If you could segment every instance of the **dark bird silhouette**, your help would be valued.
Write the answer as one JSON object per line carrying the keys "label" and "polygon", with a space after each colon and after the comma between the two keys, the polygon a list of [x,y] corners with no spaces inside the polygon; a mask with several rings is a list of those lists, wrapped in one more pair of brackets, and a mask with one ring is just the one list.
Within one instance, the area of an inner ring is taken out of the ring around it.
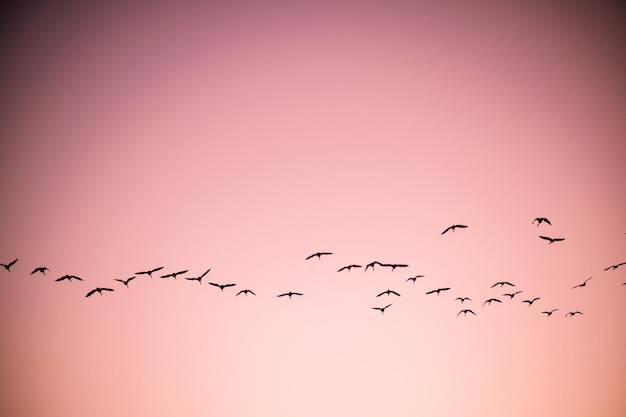
{"label": "dark bird silhouette", "polygon": [[462,304],[467,300],[468,301],[473,301],[470,298],[466,297],[458,297],[454,300],[460,300]]}
{"label": "dark bird silhouette", "polygon": [[593,277],[588,277],[590,278],[587,278],[584,282],[573,287],[571,288],[574,289],[578,287],[584,287],[588,284],[586,283]]}
{"label": "dark bird silhouette", "polygon": [[417,278],[420,278],[425,276],[423,275],[417,275],[413,277],[409,277],[406,281],[413,281],[411,282],[415,283]]}
{"label": "dark bird silhouette", "polygon": [[220,289],[223,293],[223,289],[229,287],[231,287],[237,285],[232,283],[228,284],[220,284],[209,282],[209,284],[220,288]]}
{"label": "dark bird silhouette", "polygon": [[302,293],[292,292],[290,290],[290,292],[277,295],[277,297],[280,297],[287,296],[291,299],[292,296],[295,295],[301,296],[303,295]]}
{"label": "dark bird silhouette", "polygon": [[39,272],[45,275],[45,271],[49,271],[49,268],[45,267],[36,267],[31,273],[31,275],[36,274],[34,273]]}
{"label": "dark bird silhouette", "polygon": [[186,277],[185,279],[190,281],[194,280],[198,281],[199,284],[201,284],[201,282],[202,278],[211,270],[210,268],[203,273],[203,274],[198,277]]}
{"label": "dark bird silhouette", "polygon": [[249,293],[256,296],[256,295],[253,291],[248,289],[245,289],[240,291],[235,295],[237,296],[243,293],[244,294],[247,296],[248,294]]}
{"label": "dark bird silhouette", "polygon": [[393,294],[397,296],[400,296],[400,294],[392,290],[389,289],[377,295],[377,297],[379,297],[385,294],[389,295]]}
{"label": "dark bird silhouette", "polygon": [[553,238],[545,236],[539,236],[541,239],[548,240],[550,245],[552,243],[565,240],[564,238]]}
{"label": "dark bird silhouette", "polygon": [[462,313],[464,313],[464,317],[467,313],[472,313],[473,315],[477,315],[470,309],[464,309],[460,311],[457,315],[458,316]]}
{"label": "dark bird silhouette", "polygon": [[166,278],[173,277],[175,280],[177,276],[185,273],[189,271],[187,270],[183,270],[181,271],[175,272],[161,276],[160,278]]}
{"label": "dark bird silhouette", "polygon": [[61,277],[55,280],[55,281],[59,282],[60,281],[67,280],[71,282],[72,279],[77,279],[75,280],[83,281],[83,279],[77,276],[73,275],[65,275]]}
{"label": "dark bird silhouette", "polygon": [[492,301],[493,302],[496,302],[501,303],[501,301],[495,298],[493,298],[486,300],[483,304],[483,308],[485,304],[486,304],[490,305]]}
{"label": "dark bird silhouette", "polygon": [[585,315],[581,312],[579,311],[575,311],[573,312],[569,312],[564,316],[566,317],[571,316],[575,316],[577,314]]}
{"label": "dark bird silhouette", "polygon": [[98,287],[88,292],[85,297],[89,297],[90,296],[96,292],[100,293],[100,295],[102,295],[102,291],[114,291],[114,290],[110,288],[106,288]]}
{"label": "dark bird silhouette", "polygon": [[116,279],[114,280],[122,283],[127,287],[128,287],[128,283],[132,280],[135,279],[135,276],[134,276],[125,280],[123,279]]}
{"label": "dark bird silhouette", "polygon": [[317,252],[305,258],[305,260],[307,260],[309,259],[317,256],[319,260],[320,258],[321,260],[321,256],[324,255],[331,255],[334,253],[328,252]]}
{"label": "dark bird silhouette", "polygon": [[360,268],[363,266],[359,265],[353,264],[352,265],[348,265],[341,268],[336,272],[340,272],[344,270],[348,270],[350,273],[352,267],[353,268]]}
{"label": "dark bird silhouette", "polygon": [[623,265],[626,265],[626,262],[622,262],[608,267],[603,270],[606,271],[610,269],[615,270],[619,267]]}
{"label": "dark bird silhouette", "polygon": [[458,224],[454,224],[456,225],[452,225],[445,229],[441,234],[442,235],[451,230],[454,232],[456,228],[466,228],[469,226]]}
{"label": "dark bird silhouette", "polygon": [[554,309],[550,311],[543,311],[542,314],[546,314],[548,318],[549,317],[554,313],[554,312],[560,310],[558,309]]}
{"label": "dark bird silhouette", "polygon": [[385,309],[386,309],[392,305],[393,304],[389,304],[384,307],[373,307],[371,308],[377,310],[381,311],[382,314],[384,314]]}
{"label": "dark bird silhouette", "polygon": [[528,303],[529,307],[530,306],[536,301],[540,299],[540,297],[536,297],[531,300],[525,300],[521,301],[524,303]]}
{"label": "dark bird silhouette", "polygon": [[515,295],[520,293],[523,291],[517,291],[513,293],[507,293],[502,295],[505,296],[509,296],[511,300],[512,299],[513,299]]}
{"label": "dark bird silhouette", "polygon": [[551,223],[547,218],[543,217],[537,217],[539,218],[535,218],[532,223],[535,224],[533,223],[537,222],[537,226],[538,226],[543,222],[547,223],[547,224],[551,225]]}
{"label": "dark bird silhouette", "polygon": [[366,265],[366,267],[364,271],[365,272],[371,267],[373,271],[375,266],[376,265],[383,266],[383,264],[377,261],[374,261]]}
{"label": "dark bird silhouette", "polygon": [[498,285],[502,286],[501,287],[501,288],[505,285],[511,286],[515,287],[515,285],[509,282],[497,282],[490,287],[493,288]]}
{"label": "dark bird silhouette", "polygon": [[135,275],[144,275],[144,274],[149,276],[152,277],[152,273],[162,270],[165,267],[158,267],[153,269],[145,271],[136,272]]}
{"label": "dark bird silhouette", "polygon": [[426,292],[425,294],[429,295],[427,294],[437,293],[438,296],[441,291],[446,291],[451,289],[447,287],[445,288],[440,288]]}
{"label": "dark bird silhouette", "polygon": [[10,272],[10,268],[17,262],[19,258],[17,258],[7,264],[4,264],[0,263],[0,266],[3,266],[6,270]]}
{"label": "dark bird silhouette", "polygon": [[408,267],[408,265],[406,264],[381,264],[381,266],[386,267],[390,267],[392,268],[392,272],[396,269],[394,268],[403,267]]}

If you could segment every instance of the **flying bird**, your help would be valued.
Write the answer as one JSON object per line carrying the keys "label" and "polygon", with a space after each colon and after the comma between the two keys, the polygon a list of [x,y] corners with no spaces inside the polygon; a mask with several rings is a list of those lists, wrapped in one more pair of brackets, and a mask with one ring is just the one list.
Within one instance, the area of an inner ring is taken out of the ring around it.
{"label": "flying bird", "polygon": [[507,293],[502,295],[505,296],[509,296],[511,300],[512,299],[513,299],[515,295],[520,293],[523,291],[517,291],[513,293]]}
{"label": "flying bird", "polygon": [[615,270],[619,267],[623,265],[626,265],[626,262],[621,262],[621,263],[610,266],[604,269],[604,271],[606,271],[610,269]]}
{"label": "flying bird", "polygon": [[525,300],[521,301],[524,303],[528,303],[529,306],[531,306],[535,301],[540,299],[540,297],[536,297],[531,300]]}
{"label": "flying bird", "polygon": [[34,273],[39,272],[45,275],[45,271],[49,271],[49,268],[45,267],[36,267],[31,273],[31,275],[36,274]]}
{"label": "flying bird", "polygon": [[552,243],[565,240],[564,238],[553,238],[545,236],[539,236],[541,239],[548,240],[550,245]]}
{"label": "flying bird", "polygon": [[175,280],[177,276],[185,273],[189,271],[187,270],[183,270],[181,271],[175,272],[161,276],[160,278],[166,278],[173,277]]}
{"label": "flying bird", "polygon": [[72,279],[77,279],[75,280],[83,281],[83,279],[77,276],[73,275],[65,275],[61,277],[56,279],[55,281],[57,282],[65,280],[67,280],[71,282]]}
{"label": "flying bird", "polygon": [[189,280],[195,280],[199,282],[200,285],[201,283],[202,278],[211,270],[210,268],[203,273],[203,274],[198,277],[187,277],[184,279]]}
{"label": "flying bird", "polygon": [[454,232],[456,228],[466,228],[469,226],[458,224],[454,224],[456,225],[452,225],[445,229],[441,234],[442,235],[451,230]]}
{"label": "flying bird", "polygon": [[280,297],[287,296],[291,299],[292,296],[295,295],[301,296],[303,295],[302,293],[292,292],[290,290],[290,292],[277,295],[277,297]]}
{"label": "flying bird", "polygon": [[386,267],[390,267],[392,268],[392,272],[398,267],[408,267],[408,265],[406,264],[381,264],[381,266]]}
{"label": "flying bird", "polygon": [[224,287],[225,288],[234,286],[237,285],[232,283],[228,284],[220,284],[209,282],[209,284],[220,288],[222,292],[223,292]]}
{"label": "flying bird", "polygon": [[460,300],[462,304],[467,300],[468,301],[473,301],[470,298],[466,297],[458,297],[454,300]]}
{"label": "flying bird", "polygon": [[15,259],[7,264],[4,264],[0,263],[0,266],[3,266],[6,270],[10,272],[10,268],[18,261],[18,258]]}
{"label": "flying bird", "polygon": [[566,317],[571,316],[575,316],[577,314],[585,315],[581,312],[579,311],[575,311],[573,312],[569,312],[564,316]]}
{"label": "flying bird", "polygon": [[158,267],[153,269],[145,271],[136,272],[135,275],[143,275],[145,274],[151,277],[152,277],[152,273],[162,270],[165,267]]}
{"label": "flying bird", "polygon": [[380,310],[383,315],[385,310],[386,309],[392,305],[393,304],[389,304],[384,307],[372,307],[372,309],[379,310]]}
{"label": "flying bird", "polygon": [[377,295],[376,297],[379,297],[385,294],[389,295],[393,294],[397,296],[400,296],[400,294],[392,290],[389,289]]}
{"label": "flying bird", "polygon": [[377,261],[374,261],[366,265],[366,267],[364,271],[365,272],[371,267],[373,271],[376,264],[380,265],[378,266],[383,266],[383,264]]}
{"label": "flying bird", "polygon": [[547,223],[547,224],[551,225],[551,223],[547,218],[543,217],[537,217],[539,218],[535,218],[532,223],[535,224],[533,223],[537,222],[537,226],[538,226],[543,222]]}
{"label": "flying bird", "polygon": [[247,296],[248,294],[249,293],[256,296],[256,295],[253,291],[248,289],[245,289],[240,291],[234,296],[237,296],[243,293],[244,294]]}
{"label": "flying bird", "polygon": [[483,308],[485,304],[486,304],[490,305],[492,301],[493,302],[496,302],[501,303],[501,301],[495,298],[493,298],[486,300],[483,304]]}
{"label": "flying bird", "polygon": [[324,255],[331,255],[334,253],[328,252],[317,252],[305,258],[305,260],[307,260],[309,259],[317,256],[319,260],[320,258],[321,260],[321,256]]}
{"label": "flying bird", "polygon": [[515,285],[509,282],[497,282],[490,287],[493,288],[498,285],[502,286],[501,287],[501,288],[505,285],[507,285],[515,287]]}
{"label": "flying bird", "polygon": [[587,285],[587,281],[588,281],[593,277],[588,277],[590,278],[587,278],[584,282],[573,287],[571,288],[574,289],[578,287],[585,287]]}
{"label": "flying bird", "polygon": [[437,293],[438,296],[441,291],[451,290],[447,287],[445,288],[440,288],[426,292],[425,294],[429,295],[427,294]]}
{"label": "flying bird", "polygon": [[423,275],[417,275],[413,277],[409,277],[406,281],[413,281],[411,282],[415,283],[417,278],[420,278],[425,276]]}
{"label": "flying bird", "polygon": [[340,272],[347,269],[350,273],[352,267],[353,268],[360,268],[363,266],[359,265],[353,264],[352,265],[348,265],[341,268],[336,272]]}
{"label": "flying bird", "polygon": [[116,279],[114,280],[122,283],[127,287],[128,287],[128,283],[132,280],[136,278],[137,277],[133,276],[125,280],[123,279]]}
{"label": "flying bird", "polygon": [[114,291],[114,290],[110,288],[106,288],[98,287],[88,292],[85,297],[89,297],[90,296],[96,292],[100,293],[100,295],[102,295],[102,291]]}
{"label": "flying bird", "polygon": [[554,313],[554,312],[560,310],[558,309],[554,309],[550,311],[543,311],[542,314],[546,314],[548,318],[549,317]]}
{"label": "flying bird", "polygon": [[462,313],[464,313],[464,317],[467,313],[472,313],[473,315],[477,315],[470,309],[464,309],[460,311],[457,315],[458,316]]}

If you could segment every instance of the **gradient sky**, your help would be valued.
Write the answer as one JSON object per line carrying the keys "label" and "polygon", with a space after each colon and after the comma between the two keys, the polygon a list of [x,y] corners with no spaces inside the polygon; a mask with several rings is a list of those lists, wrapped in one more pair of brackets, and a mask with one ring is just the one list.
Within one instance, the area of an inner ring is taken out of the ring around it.
{"label": "gradient sky", "polygon": [[[604,5],[563,7],[561,2],[482,2],[471,7],[463,2],[336,2],[237,2],[74,5],[16,8],[5,14],[2,32],[0,192],[0,263],[20,258],[10,271],[0,268],[1,383],[0,415],[16,417],[201,416],[491,416],[626,416],[626,266],[604,272],[608,266],[626,261],[626,126],[624,122],[626,59],[621,14]],[[375,261],[409,264],[403,268],[336,272],[341,266]],[[153,278],[139,276],[126,287],[115,280],[159,265],[165,268]],[[493,283],[510,280],[522,293],[509,301]],[[99,285],[116,291],[85,298],[85,293]],[[54,282],[65,273],[84,277],[84,282]],[[158,278],[161,273],[190,270],[176,280]],[[308,254],[328,250],[334,255],[304,261]],[[184,279],[210,269],[202,284]],[[238,284],[221,292],[206,281]],[[275,296],[288,290],[305,294],[291,300]],[[445,227],[459,223],[470,227],[441,235]],[[566,238],[549,246],[539,235]],[[438,296],[424,293],[441,286],[452,288]],[[535,217],[548,217],[553,225],[531,224]],[[29,273],[40,265],[51,269],[45,276]],[[461,308],[470,308],[478,315],[456,316]],[[375,297],[388,288],[402,295]],[[247,287],[258,296],[234,295]],[[481,307],[492,296],[504,302]],[[393,303],[383,314],[371,308]],[[521,300],[542,297],[530,307]],[[592,275],[586,287],[571,289]],[[423,273],[414,285],[405,279]],[[458,296],[473,298],[461,307]],[[540,312],[559,308],[550,318]],[[585,315],[564,317],[576,309]]]}

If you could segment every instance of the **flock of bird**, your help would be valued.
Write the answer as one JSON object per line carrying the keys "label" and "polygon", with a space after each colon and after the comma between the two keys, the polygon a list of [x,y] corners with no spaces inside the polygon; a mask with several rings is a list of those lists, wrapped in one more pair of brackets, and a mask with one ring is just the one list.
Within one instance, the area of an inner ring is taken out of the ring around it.
{"label": "flock of bird", "polygon": [[[124,279],[113,279],[128,288],[129,283],[142,274],[152,278],[153,274],[165,269],[161,266],[154,268],[137,272],[131,277]],[[389,268],[393,271],[397,268],[407,268],[409,264],[384,263],[375,260],[365,265],[364,273],[371,268],[373,272],[376,266],[384,268]],[[87,292],[85,297],[89,297],[96,293],[113,292],[115,288],[105,287],[96,287]],[[189,270],[181,270],[160,275],[161,279],[174,278],[186,274]],[[73,280],[84,281],[80,276],[65,274],[54,280],[58,282],[66,280],[70,282]],[[305,261],[314,258],[320,259],[324,256],[331,256],[334,252],[316,252],[306,257]],[[212,270],[210,268],[197,277],[184,277],[186,281],[196,281],[201,285],[203,278]],[[388,296],[401,297],[400,293],[394,290],[388,289],[379,293],[375,297]],[[455,229],[466,229],[467,225],[455,224],[446,228],[440,235],[445,235],[449,231],[455,232]],[[207,283],[218,288],[223,292],[225,288],[235,287],[236,283],[228,283],[224,284],[212,282]],[[449,287],[440,287],[425,292],[425,295],[438,294],[452,289]],[[493,284],[491,288],[500,287],[517,287],[513,283],[506,281],[500,281]],[[276,297],[286,297],[290,299],[294,296],[304,296],[299,292],[290,291],[276,295]],[[38,273],[45,275],[50,269],[44,265],[33,269],[30,275]],[[551,225],[550,220],[544,217],[536,217],[531,224],[537,223],[537,227],[543,223]],[[492,297],[487,299],[483,302],[482,307],[489,306],[493,303],[502,303],[501,299]],[[357,264],[350,264],[339,268],[337,272],[347,271],[364,266]],[[566,240],[562,238],[556,238],[540,235],[541,239],[549,241],[549,244]],[[10,272],[12,267],[20,260],[16,258],[10,262],[0,265]],[[604,271],[615,270],[622,266],[626,265],[626,261],[605,267]],[[508,296],[510,301],[517,295],[524,291],[518,290],[502,294],[503,298]],[[456,316],[469,314],[478,315],[472,309],[464,308],[458,312]],[[530,307],[542,297],[534,297],[521,301]],[[256,296],[255,292],[249,289],[242,289],[235,294],[235,296],[250,294]],[[570,288],[584,288],[593,277],[589,277],[582,282]],[[390,303],[380,307],[370,307],[383,313],[394,304]],[[424,274],[406,278],[406,282],[411,281],[414,285],[418,278],[424,278]],[[568,311],[564,317],[571,317],[584,314],[579,311]],[[540,312],[548,317],[560,309],[555,308]],[[456,297],[453,301],[460,301],[462,305],[467,301],[473,301],[468,297]],[[622,285],[626,285],[625,281]]]}

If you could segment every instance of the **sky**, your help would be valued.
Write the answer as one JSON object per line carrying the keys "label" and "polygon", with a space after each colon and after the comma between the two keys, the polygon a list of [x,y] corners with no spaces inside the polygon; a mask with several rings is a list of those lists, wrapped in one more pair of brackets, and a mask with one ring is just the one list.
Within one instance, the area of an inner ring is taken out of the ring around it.
{"label": "sky", "polygon": [[[626,260],[626,126],[624,122],[626,60],[621,15],[611,3],[513,2],[293,2],[110,3],[16,6],[3,12],[0,145],[0,263],[14,265],[0,269],[0,415],[16,417],[201,416],[530,416],[626,416],[626,265],[607,269]],[[402,267],[364,267],[373,261]],[[115,290],[87,296],[97,286]],[[138,272],[164,267],[150,277]],[[66,274],[84,279],[55,281]],[[468,225],[442,234],[448,225]],[[208,282],[235,285],[221,290]],[[549,218],[551,224],[532,222],[537,217]],[[291,290],[303,296],[276,297]],[[551,244],[539,236],[565,239]],[[186,270],[175,279],[160,276]],[[305,259],[318,251],[333,254]],[[337,272],[352,263],[363,267]],[[134,277],[127,287],[116,280]],[[376,296],[389,289],[401,294]],[[46,274],[30,272],[45,265]]]}

